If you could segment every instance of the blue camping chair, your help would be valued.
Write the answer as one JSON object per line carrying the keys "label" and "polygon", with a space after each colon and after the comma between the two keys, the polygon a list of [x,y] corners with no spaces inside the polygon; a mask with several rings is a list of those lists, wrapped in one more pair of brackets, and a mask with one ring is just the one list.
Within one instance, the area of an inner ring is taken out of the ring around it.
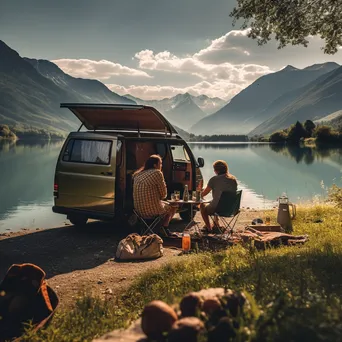
{"label": "blue camping chair", "polygon": [[[221,234],[229,233],[233,235],[234,228],[240,213],[240,207],[242,192],[242,190],[240,190],[235,193],[229,192],[224,192],[222,193],[214,214],[209,216],[213,219],[214,223],[219,222],[218,228]],[[220,227],[220,221],[223,224]]]}

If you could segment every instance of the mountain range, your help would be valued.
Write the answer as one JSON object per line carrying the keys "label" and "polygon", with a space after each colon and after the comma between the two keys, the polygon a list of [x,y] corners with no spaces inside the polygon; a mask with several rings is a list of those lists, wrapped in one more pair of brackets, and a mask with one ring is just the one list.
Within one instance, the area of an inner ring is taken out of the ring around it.
{"label": "mountain range", "polygon": [[54,131],[69,131],[75,129],[79,124],[78,119],[65,110],[59,107],[61,102],[124,103],[131,104],[135,102],[112,92],[104,85],[100,81],[75,78],[66,74],[54,64],[48,61],[29,59],[20,57],[18,53],[6,45],[4,42],[0,41],[0,123],[9,125],[17,128],[28,129],[36,128]]}
{"label": "mountain range", "polygon": [[[312,65],[303,69],[287,66],[281,70],[261,77],[234,97],[227,103],[219,98],[211,98],[205,95],[195,96],[187,93],[160,100],[144,100],[129,95],[121,96],[111,91],[99,81],[72,77],[64,72],[56,65],[50,61],[24,58],[0,40],[0,122],[18,129],[38,128],[50,131],[73,131],[79,124],[78,119],[65,110],[58,108],[61,102],[141,104],[155,107],[177,128],[182,136],[187,134],[183,129],[195,134],[233,134],[266,135],[289,126],[297,121],[314,120],[328,121],[338,125],[341,119],[336,113],[342,109],[342,66],[332,62]],[[335,115],[331,121],[322,119],[333,113]]]}
{"label": "mountain range", "polygon": [[[313,104],[309,94],[305,92],[308,90],[306,86],[311,89],[316,83],[319,88],[322,81],[332,75],[340,69],[339,65],[330,61],[329,63],[319,64],[302,69],[298,69],[292,66],[288,66],[281,70],[261,77],[230,100],[228,104],[215,113],[201,120],[190,128],[190,131],[199,134],[208,134],[208,130],[211,134],[239,134],[243,133],[256,134],[264,134],[283,127],[296,121],[296,112],[286,113],[287,120],[281,119],[285,113],[285,109],[302,97],[302,103],[306,102]],[[324,116],[327,110],[335,111],[334,106],[331,106],[321,113],[321,107],[314,114]],[[302,112],[301,119],[306,119],[304,112]],[[274,122],[274,125],[265,124],[270,121]],[[256,129],[257,125],[261,128]]]}
{"label": "mountain range", "polygon": [[336,129],[342,128],[342,110],[339,110],[335,112],[324,117],[314,121],[317,124],[326,124],[331,126]]}
{"label": "mountain range", "polygon": [[156,108],[173,124],[181,127],[185,129],[188,129],[204,117],[215,112],[226,104],[226,101],[217,97],[211,98],[205,95],[195,96],[188,93],[180,94],[173,97],[159,100],[144,100],[127,94],[124,96],[134,101],[139,104],[151,106]]}
{"label": "mountain range", "polygon": [[342,98],[341,94],[342,90],[342,67],[338,67],[333,70],[321,76],[307,85],[298,89],[295,94],[290,94],[295,96],[291,101],[282,108],[273,116],[258,126],[250,133],[251,135],[268,134],[280,129],[285,128],[296,122],[297,120],[302,122],[308,119],[313,120],[317,120],[337,111],[342,109]]}

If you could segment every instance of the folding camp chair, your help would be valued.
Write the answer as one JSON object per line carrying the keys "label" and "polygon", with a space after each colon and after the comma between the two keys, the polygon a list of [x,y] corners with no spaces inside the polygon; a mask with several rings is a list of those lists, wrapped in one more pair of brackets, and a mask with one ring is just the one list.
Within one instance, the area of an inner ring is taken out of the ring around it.
{"label": "folding camp chair", "polygon": [[158,216],[157,216],[150,218],[145,218],[140,215],[134,208],[133,211],[133,212],[136,216],[139,222],[140,221],[143,225],[143,226],[141,230],[141,235],[152,234],[156,233],[155,230],[160,227],[160,225],[165,216],[165,214],[164,213]]}
{"label": "folding camp chair", "polygon": [[[221,234],[227,233],[229,231],[230,234],[232,234],[240,212],[240,207],[242,192],[242,190],[240,190],[235,193],[229,192],[224,192],[222,193],[214,214],[210,215],[214,222],[214,223],[218,222],[218,228]],[[220,220],[223,225],[224,226],[220,227]]]}

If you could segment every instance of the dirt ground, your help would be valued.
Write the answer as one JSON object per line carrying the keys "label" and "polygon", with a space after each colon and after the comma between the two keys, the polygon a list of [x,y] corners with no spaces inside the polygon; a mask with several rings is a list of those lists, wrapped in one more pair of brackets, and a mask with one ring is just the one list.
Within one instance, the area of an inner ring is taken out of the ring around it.
{"label": "dirt ground", "polygon": [[[164,256],[156,260],[140,262],[116,262],[114,258],[118,242],[130,232],[127,230],[119,229],[112,223],[94,221],[81,228],[77,228],[71,225],[67,225],[50,229],[28,230],[21,230],[20,232],[0,234],[0,279],[2,279],[10,266],[15,263],[33,263],[39,266],[46,272],[49,285],[55,290],[59,297],[61,307],[67,308],[74,302],[77,295],[85,291],[101,297],[118,295],[140,275],[144,272],[161,266],[166,263],[181,257],[179,249],[164,247]],[[253,218],[262,217],[262,213],[254,210],[243,210],[238,220],[237,229],[241,228],[250,223]],[[179,219],[177,215],[171,223],[170,230],[179,230],[184,229],[184,222]],[[197,212],[196,221],[201,221],[200,215]]]}

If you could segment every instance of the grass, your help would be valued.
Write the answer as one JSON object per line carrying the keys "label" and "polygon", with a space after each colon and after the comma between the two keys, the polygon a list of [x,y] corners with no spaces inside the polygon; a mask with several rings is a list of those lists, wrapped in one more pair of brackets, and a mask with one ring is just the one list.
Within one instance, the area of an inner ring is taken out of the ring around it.
{"label": "grass", "polygon": [[260,315],[254,326],[255,330],[250,336],[250,341],[297,341],[308,340],[312,341],[337,340],[342,328],[340,324],[342,316],[341,302],[342,292],[342,209],[332,206],[320,205],[299,208],[294,223],[294,234],[309,234],[311,240],[303,246],[283,247],[261,251],[237,246],[217,253],[202,253],[180,257],[157,271],[146,273],[128,288],[126,292],[114,301],[104,302],[86,295],[79,298],[71,311],[57,313],[50,325],[38,333],[28,330],[24,341],[89,341],[111,330],[124,327],[139,316],[144,305],[155,298],[171,303],[177,302],[186,292],[211,287],[224,287],[246,291],[254,297],[260,308]]}

